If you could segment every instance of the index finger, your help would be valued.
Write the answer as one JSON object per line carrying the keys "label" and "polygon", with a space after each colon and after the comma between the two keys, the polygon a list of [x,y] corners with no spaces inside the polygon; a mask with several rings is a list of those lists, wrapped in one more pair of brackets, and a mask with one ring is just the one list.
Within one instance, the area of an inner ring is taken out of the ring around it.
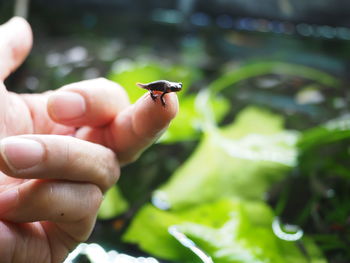
{"label": "index finger", "polygon": [[79,130],[76,135],[79,138],[102,144],[115,151],[121,164],[126,164],[136,160],[143,151],[155,141],[156,141],[169,125],[171,121],[176,115],[178,111],[178,101],[176,93],[169,93],[164,96],[165,104],[167,105],[163,106],[160,100],[153,101],[149,94],[147,93],[134,104],[126,108],[116,116],[112,123],[106,127],[100,128],[95,128],[85,127]]}

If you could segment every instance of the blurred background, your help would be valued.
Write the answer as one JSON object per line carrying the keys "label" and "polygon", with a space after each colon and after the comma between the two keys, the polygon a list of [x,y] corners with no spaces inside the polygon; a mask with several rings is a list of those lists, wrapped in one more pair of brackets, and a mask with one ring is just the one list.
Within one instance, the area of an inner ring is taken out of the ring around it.
{"label": "blurred background", "polygon": [[[136,1],[116,0],[63,0],[59,1],[27,0],[18,1],[0,0],[0,22],[4,23],[15,14],[26,16],[34,31],[34,48],[24,65],[6,81],[7,89],[18,92],[33,93],[57,88],[72,82],[100,77],[108,78],[124,86],[133,102],[144,93],[135,83],[166,79],[184,83],[184,89],[179,95],[180,113],[167,132],[137,162],[124,168],[118,185],[106,195],[95,230],[88,243],[97,243],[106,250],[115,250],[135,257],[146,256],[162,262],[214,262],[218,263],[269,262],[350,262],[350,93],[349,89],[350,53],[350,2],[345,0],[215,0],[140,0]],[[102,262],[87,256],[80,256],[73,262]]]}

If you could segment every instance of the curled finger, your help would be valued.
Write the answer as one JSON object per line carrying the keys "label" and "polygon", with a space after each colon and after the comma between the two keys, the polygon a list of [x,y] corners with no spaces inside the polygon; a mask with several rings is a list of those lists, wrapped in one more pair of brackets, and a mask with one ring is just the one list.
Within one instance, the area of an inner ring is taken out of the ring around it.
{"label": "curled finger", "polygon": [[102,200],[102,192],[96,185],[87,183],[82,183],[63,181],[41,180],[31,180],[25,183],[1,193],[0,196],[0,219],[18,223],[23,222],[48,221],[52,221],[57,223],[74,222],[80,221],[86,218],[95,217]]}
{"label": "curled finger", "polygon": [[95,184],[104,192],[116,182],[120,174],[118,161],[113,151],[103,146],[68,136],[50,135],[25,135],[19,136],[8,137],[0,141],[0,170],[9,176],[17,178],[28,179],[38,179],[65,180],[75,182],[85,182]]}
{"label": "curled finger", "polygon": [[82,81],[65,86],[54,92],[49,96],[47,108],[50,116],[55,122],[66,125],[75,126],[89,126],[96,127],[103,126],[111,122],[117,114],[130,104],[127,94],[121,86],[113,82],[103,78],[98,78],[98,79]]}

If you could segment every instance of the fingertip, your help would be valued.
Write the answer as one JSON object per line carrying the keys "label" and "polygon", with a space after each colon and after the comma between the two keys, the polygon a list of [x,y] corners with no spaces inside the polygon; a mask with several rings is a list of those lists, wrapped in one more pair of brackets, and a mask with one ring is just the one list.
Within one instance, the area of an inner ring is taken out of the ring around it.
{"label": "fingertip", "polygon": [[[177,114],[179,110],[179,104],[178,97],[176,93],[169,93],[164,96],[166,104],[165,107],[166,113],[168,114],[168,118],[171,120],[176,117]],[[166,106],[170,105],[169,106],[169,107]]]}
{"label": "fingertip", "polygon": [[177,114],[179,109],[179,105],[178,98],[176,93],[168,93],[164,95],[165,106],[162,104],[159,97],[155,100],[152,99],[150,95],[147,93],[139,99],[135,104],[135,110],[137,118],[143,119],[147,117],[150,120],[156,124],[158,123],[161,126],[166,123],[169,123]]}
{"label": "fingertip", "polygon": [[166,130],[172,120],[177,114],[179,106],[177,95],[174,93],[169,93],[164,96],[165,104],[164,107],[159,98],[153,101],[148,92],[137,101],[137,102],[126,109],[117,116],[112,124],[109,126],[104,135],[104,145],[112,149],[117,153],[118,159],[122,165],[132,162],[137,159],[142,151],[157,140],[162,133]]}
{"label": "fingertip", "polygon": [[8,21],[6,24],[9,23],[7,24],[14,23],[18,24],[20,23],[25,26],[30,27],[30,26],[27,20],[22,17],[18,16],[15,16],[13,17],[9,20]]}
{"label": "fingertip", "polygon": [[33,34],[31,28],[29,24],[25,19],[18,17],[14,17],[6,23],[0,26],[0,48],[1,46],[0,55],[3,61],[0,61],[0,78],[4,79],[20,65],[26,57],[30,51],[32,47],[33,41]]}
{"label": "fingertip", "polygon": [[171,121],[177,114],[179,106],[177,95],[174,93],[169,93],[164,96],[165,106],[161,102],[159,97],[154,101],[149,94],[146,94],[137,101],[134,106],[134,111],[132,115],[132,125],[135,133],[140,137],[152,138],[155,139],[159,137],[169,125]]}
{"label": "fingertip", "polygon": [[26,51],[27,52],[31,49],[33,41],[33,33],[30,25],[27,20],[21,17],[16,16],[16,17],[11,18],[8,22],[4,24],[4,27],[8,33],[12,37],[16,39],[16,44],[21,46],[22,50]]}
{"label": "fingertip", "polygon": [[103,126],[113,121],[117,114],[129,105],[129,100],[127,95],[123,88],[117,84],[108,80],[101,78],[98,79],[83,81],[67,85],[55,92],[49,97],[47,109],[51,118],[55,121],[62,124],[72,126],[83,126],[98,127]]}
{"label": "fingertip", "polygon": [[17,16],[15,16],[11,18],[7,23],[20,21],[21,22],[27,22],[26,19],[22,18],[24,17]]}
{"label": "fingertip", "polygon": [[33,167],[41,162],[44,158],[46,152],[44,146],[39,142],[35,140],[22,137],[15,136],[11,137],[6,137],[0,141],[0,151],[2,158],[6,163],[8,168],[14,173],[18,172],[18,171]]}

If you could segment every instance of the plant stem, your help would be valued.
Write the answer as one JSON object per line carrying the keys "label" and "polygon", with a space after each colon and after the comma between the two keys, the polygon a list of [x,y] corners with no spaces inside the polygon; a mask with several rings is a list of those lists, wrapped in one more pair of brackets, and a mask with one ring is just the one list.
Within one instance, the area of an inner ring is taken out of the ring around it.
{"label": "plant stem", "polygon": [[19,16],[25,18],[26,20],[28,16],[29,4],[30,0],[17,0],[15,1],[14,14],[15,16]]}

